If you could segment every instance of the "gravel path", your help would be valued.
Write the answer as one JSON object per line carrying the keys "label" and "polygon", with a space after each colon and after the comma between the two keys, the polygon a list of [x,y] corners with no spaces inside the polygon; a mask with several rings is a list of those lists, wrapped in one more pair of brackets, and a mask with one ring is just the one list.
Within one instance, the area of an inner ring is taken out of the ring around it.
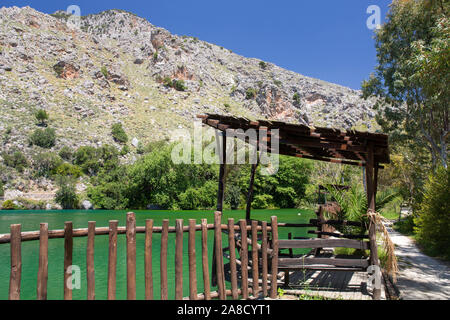
{"label": "gravel path", "polygon": [[422,253],[412,239],[399,233],[388,227],[389,232],[392,240],[396,246],[396,254],[398,258],[400,271],[398,275],[397,287],[400,291],[400,298],[404,300],[450,300],[450,264],[439,261]]}

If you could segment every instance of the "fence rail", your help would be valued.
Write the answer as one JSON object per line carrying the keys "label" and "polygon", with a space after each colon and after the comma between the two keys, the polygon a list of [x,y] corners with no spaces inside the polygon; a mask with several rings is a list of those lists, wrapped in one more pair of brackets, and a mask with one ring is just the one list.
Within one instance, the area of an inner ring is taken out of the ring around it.
{"label": "fence rail", "polygon": [[[64,300],[72,300],[72,290],[67,284],[70,277],[73,257],[73,238],[87,237],[86,255],[87,295],[88,300],[95,300],[95,271],[94,266],[95,236],[109,235],[107,294],[107,300],[116,300],[117,243],[119,234],[126,234],[126,260],[127,300],[136,300],[136,234],[145,234],[144,273],[145,271],[145,300],[154,300],[154,289],[153,285],[154,273],[152,263],[154,234],[161,234],[160,263],[160,291],[162,300],[168,300],[168,233],[176,233],[175,250],[175,300],[206,300],[217,299],[224,300],[228,297],[248,299],[250,295],[277,298],[278,248],[278,225],[276,216],[272,218],[270,223],[253,221],[248,226],[246,220],[240,220],[236,226],[234,219],[229,219],[227,224],[221,224],[222,215],[219,211],[214,214],[214,224],[208,224],[206,219],[202,219],[201,224],[196,226],[196,220],[190,220],[187,226],[183,225],[183,220],[177,218],[175,227],[169,227],[169,220],[164,220],[162,226],[154,226],[154,220],[147,220],[144,227],[137,227],[135,213],[127,213],[126,227],[118,227],[118,221],[111,221],[108,228],[96,228],[96,222],[89,222],[87,229],[73,229],[73,222],[66,222],[64,230],[49,231],[46,223],[40,224],[40,231],[28,232],[21,232],[21,225],[11,225],[10,234],[0,235],[0,244],[10,244],[11,256],[11,267],[9,293],[9,300],[20,300],[21,273],[22,269],[21,242],[39,240],[39,261],[37,287],[37,300],[47,300],[48,264],[48,239],[64,238]],[[208,230],[214,230],[215,256],[213,257],[216,265],[217,291],[211,291],[208,255]],[[201,232],[202,261],[204,293],[197,293],[196,239],[196,232]],[[183,297],[183,233],[188,233],[189,297]],[[228,246],[230,250],[231,290],[226,290],[222,237],[225,230],[228,234]],[[240,261],[236,258],[235,236],[238,232],[241,237]],[[237,266],[240,262],[241,279],[239,288]],[[251,281],[249,277],[249,252],[251,252]],[[247,241],[248,231],[251,236],[251,241]]]}

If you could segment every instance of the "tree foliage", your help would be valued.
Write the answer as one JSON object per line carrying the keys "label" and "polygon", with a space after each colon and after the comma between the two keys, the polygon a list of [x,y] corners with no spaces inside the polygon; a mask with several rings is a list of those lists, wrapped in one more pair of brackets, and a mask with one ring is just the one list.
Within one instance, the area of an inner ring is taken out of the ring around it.
{"label": "tree foliage", "polygon": [[375,35],[378,65],[375,72],[363,85],[364,97],[377,97],[376,108],[379,112],[377,119],[385,132],[389,132],[394,142],[420,146],[431,155],[434,168],[438,163],[446,167],[448,162],[449,112],[448,105],[450,100],[448,85],[449,79],[448,64],[450,51],[449,44],[450,39],[448,11],[449,1],[433,0],[420,1],[408,0],[395,0],[388,15],[388,21]]}

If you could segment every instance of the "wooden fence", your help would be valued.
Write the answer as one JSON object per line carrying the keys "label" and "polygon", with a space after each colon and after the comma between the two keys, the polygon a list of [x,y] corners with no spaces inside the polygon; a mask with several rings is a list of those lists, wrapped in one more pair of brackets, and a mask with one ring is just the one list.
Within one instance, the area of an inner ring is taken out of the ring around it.
{"label": "wooden fence", "polygon": [[[73,238],[87,237],[86,260],[87,286],[87,299],[95,300],[94,237],[109,235],[109,249],[107,291],[107,300],[116,300],[117,243],[119,234],[126,234],[126,256],[127,300],[136,300],[136,234],[145,234],[144,273],[145,271],[145,300],[154,300],[153,280],[155,275],[152,264],[152,247],[154,234],[161,234],[160,263],[160,291],[162,300],[169,299],[168,284],[168,233],[176,233],[175,256],[175,300],[202,300],[220,299],[224,301],[227,297],[247,299],[251,297],[277,297],[278,247],[278,225],[276,217],[272,217],[271,223],[252,221],[250,226],[246,220],[240,220],[237,226],[232,218],[225,224],[221,223],[222,214],[216,211],[213,224],[208,224],[206,219],[201,220],[201,225],[196,225],[196,220],[190,220],[187,226],[183,226],[183,220],[176,220],[176,227],[169,227],[169,220],[164,220],[162,226],[154,226],[154,220],[147,220],[144,227],[136,226],[136,218],[134,213],[127,213],[126,227],[118,227],[118,221],[110,221],[109,228],[96,228],[96,222],[88,222],[88,229],[73,229],[73,222],[66,222],[64,230],[49,231],[46,223],[40,224],[40,231],[30,232],[21,232],[21,225],[11,225],[10,234],[0,235],[0,244],[10,244],[11,252],[11,267],[9,293],[9,300],[20,300],[22,262],[21,243],[27,241],[39,241],[39,262],[37,284],[37,300],[47,300],[48,262],[48,239],[64,238],[64,300],[72,300],[72,289],[66,285],[71,273],[73,250]],[[216,265],[217,291],[211,291],[208,255],[208,230],[214,230],[215,255],[213,258]],[[197,290],[196,239],[196,232],[201,232],[202,262],[204,292],[199,294]],[[183,297],[183,233],[188,233],[189,297]],[[230,249],[230,264],[231,290],[226,289],[222,235],[228,233],[228,245]],[[239,254],[240,259],[236,259],[236,236],[241,238]],[[238,263],[240,267],[240,282],[238,278]]]}

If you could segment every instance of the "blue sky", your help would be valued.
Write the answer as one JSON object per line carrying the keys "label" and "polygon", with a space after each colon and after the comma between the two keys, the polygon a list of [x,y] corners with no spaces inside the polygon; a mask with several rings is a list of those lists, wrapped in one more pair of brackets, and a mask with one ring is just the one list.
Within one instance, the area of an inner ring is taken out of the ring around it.
{"label": "blue sky", "polygon": [[381,9],[382,20],[386,15],[391,0],[270,0],[193,0],[187,1],[175,0],[121,1],[117,0],[101,1],[83,0],[37,1],[1,0],[0,6],[29,6],[46,13],[52,13],[58,10],[65,10],[70,5],[74,4],[80,6],[82,15],[115,8],[132,12],[149,20],[152,24],[165,28],[175,34],[192,36],[222,46],[246,57],[253,57],[274,63],[285,68],[308,76],[359,89],[362,81],[368,77],[376,64],[376,54],[374,46],[373,31],[367,28],[366,22],[370,15],[365,12],[370,5],[378,5]]}

